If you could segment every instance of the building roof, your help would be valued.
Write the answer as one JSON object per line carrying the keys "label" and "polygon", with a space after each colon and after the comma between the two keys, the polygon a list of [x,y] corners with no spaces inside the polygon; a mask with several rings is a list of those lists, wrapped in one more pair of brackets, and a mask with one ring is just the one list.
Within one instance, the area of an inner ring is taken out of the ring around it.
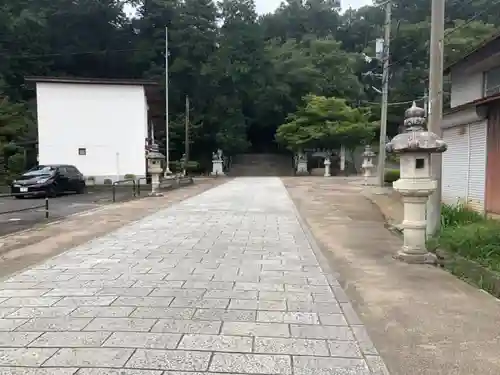
{"label": "building roof", "polygon": [[458,59],[454,61],[447,65],[444,69],[444,74],[448,74],[452,68],[465,60],[471,56],[491,43],[495,41],[500,39],[500,31],[498,31],[488,38],[484,40],[472,50],[467,53]]}
{"label": "building roof", "polygon": [[61,77],[39,76],[29,76],[24,78],[26,82],[32,82],[37,83],[41,82],[48,83],[60,83],[83,84],[124,85],[147,86],[156,86],[159,84],[157,82],[149,80],[131,79],[113,79],[93,78],[71,77]]}

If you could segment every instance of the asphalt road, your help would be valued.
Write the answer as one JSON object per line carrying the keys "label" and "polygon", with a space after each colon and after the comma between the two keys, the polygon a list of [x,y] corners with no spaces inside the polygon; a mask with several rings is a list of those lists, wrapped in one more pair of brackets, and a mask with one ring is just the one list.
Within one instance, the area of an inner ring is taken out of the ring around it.
{"label": "asphalt road", "polygon": [[[60,219],[76,213],[82,212],[112,203],[112,197],[111,188],[89,188],[88,193],[79,195],[75,194],[69,194],[49,199],[49,219],[45,219],[45,208],[42,207],[20,212],[4,213],[7,212],[39,206],[44,206],[45,202],[44,198],[34,198],[16,199],[13,197],[8,197],[0,198],[0,236],[12,233],[18,231],[28,229],[37,224]],[[131,187],[118,187],[116,190],[116,201],[123,201],[132,198],[132,191]]]}

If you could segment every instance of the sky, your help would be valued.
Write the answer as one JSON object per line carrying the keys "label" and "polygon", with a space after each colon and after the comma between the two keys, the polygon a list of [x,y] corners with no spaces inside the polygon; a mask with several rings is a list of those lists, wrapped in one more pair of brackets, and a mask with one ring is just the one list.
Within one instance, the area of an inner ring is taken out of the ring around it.
{"label": "sky", "polygon": [[[259,14],[263,14],[273,12],[280,4],[283,0],[255,0],[256,4],[257,11]],[[358,8],[363,6],[372,4],[372,0],[341,0],[342,9],[347,9],[351,7],[354,8]]]}
{"label": "sky", "polygon": [[[258,14],[262,14],[271,13],[278,8],[282,1],[283,0],[255,0],[256,4],[257,12]],[[366,5],[370,5],[374,2],[371,0],[341,0],[341,6],[343,10],[347,9],[351,7],[356,9]],[[132,16],[135,12],[133,8],[126,4],[125,9],[126,13]]]}

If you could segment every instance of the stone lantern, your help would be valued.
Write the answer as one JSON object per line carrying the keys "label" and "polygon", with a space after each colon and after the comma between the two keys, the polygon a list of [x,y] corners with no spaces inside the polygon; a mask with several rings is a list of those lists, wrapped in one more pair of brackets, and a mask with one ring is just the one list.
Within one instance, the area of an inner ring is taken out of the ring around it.
{"label": "stone lantern", "polygon": [[402,224],[404,232],[404,246],[394,257],[408,263],[436,263],[436,256],[427,251],[426,242],[426,203],[430,195],[438,188],[437,182],[431,178],[430,157],[432,153],[442,153],[447,150],[447,145],[435,134],[425,129],[425,110],[416,106],[415,102],[405,113],[404,132],[396,136],[386,146],[386,152],[398,154],[400,159],[400,179],[393,183],[393,188],[401,194],[404,205],[404,219]]}
{"label": "stone lantern", "polygon": [[364,173],[364,184],[368,186],[368,179],[372,176],[372,172],[374,168],[373,159],[376,155],[372,150],[370,145],[366,145],[365,150],[362,155],[363,157],[363,161],[362,166]]}
{"label": "stone lantern", "polygon": [[223,169],[223,153],[221,149],[218,149],[217,152],[212,154],[212,159],[213,169],[211,173],[211,175],[216,176],[223,176],[225,175]]}
{"label": "stone lantern", "polygon": [[308,174],[309,173],[307,164],[308,162],[306,154],[302,151],[301,151],[296,154],[295,159],[296,169],[296,173],[297,175],[301,175]]}
{"label": "stone lantern", "polygon": [[324,160],[324,164],[325,168],[324,177],[330,177],[331,175],[330,169],[331,163],[331,156],[330,152],[327,152]]}
{"label": "stone lantern", "polygon": [[153,143],[150,150],[147,155],[148,166],[148,170],[151,175],[152,183],[152,190],[149,196],[160,196],[162,195],[159,190],[160,186],[160,177],[163,173],[162,162],[166,158],[163,154],[159,152],[159,148],[157,144]]}

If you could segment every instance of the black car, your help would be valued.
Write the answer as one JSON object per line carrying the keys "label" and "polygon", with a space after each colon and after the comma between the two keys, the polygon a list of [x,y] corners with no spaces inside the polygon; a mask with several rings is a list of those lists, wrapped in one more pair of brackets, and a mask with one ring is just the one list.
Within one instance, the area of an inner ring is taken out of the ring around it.
{"label": "black car", "polygon": [[26,196],[46,195],[53,197],[66,192],[75,192],[79,194],[83,193],[86,188],[85,179],[81,172],[74,166],[70,165],[39,165],[26,172],[14,181],[11,186],[11,192],[17,198],[22,198]]}

